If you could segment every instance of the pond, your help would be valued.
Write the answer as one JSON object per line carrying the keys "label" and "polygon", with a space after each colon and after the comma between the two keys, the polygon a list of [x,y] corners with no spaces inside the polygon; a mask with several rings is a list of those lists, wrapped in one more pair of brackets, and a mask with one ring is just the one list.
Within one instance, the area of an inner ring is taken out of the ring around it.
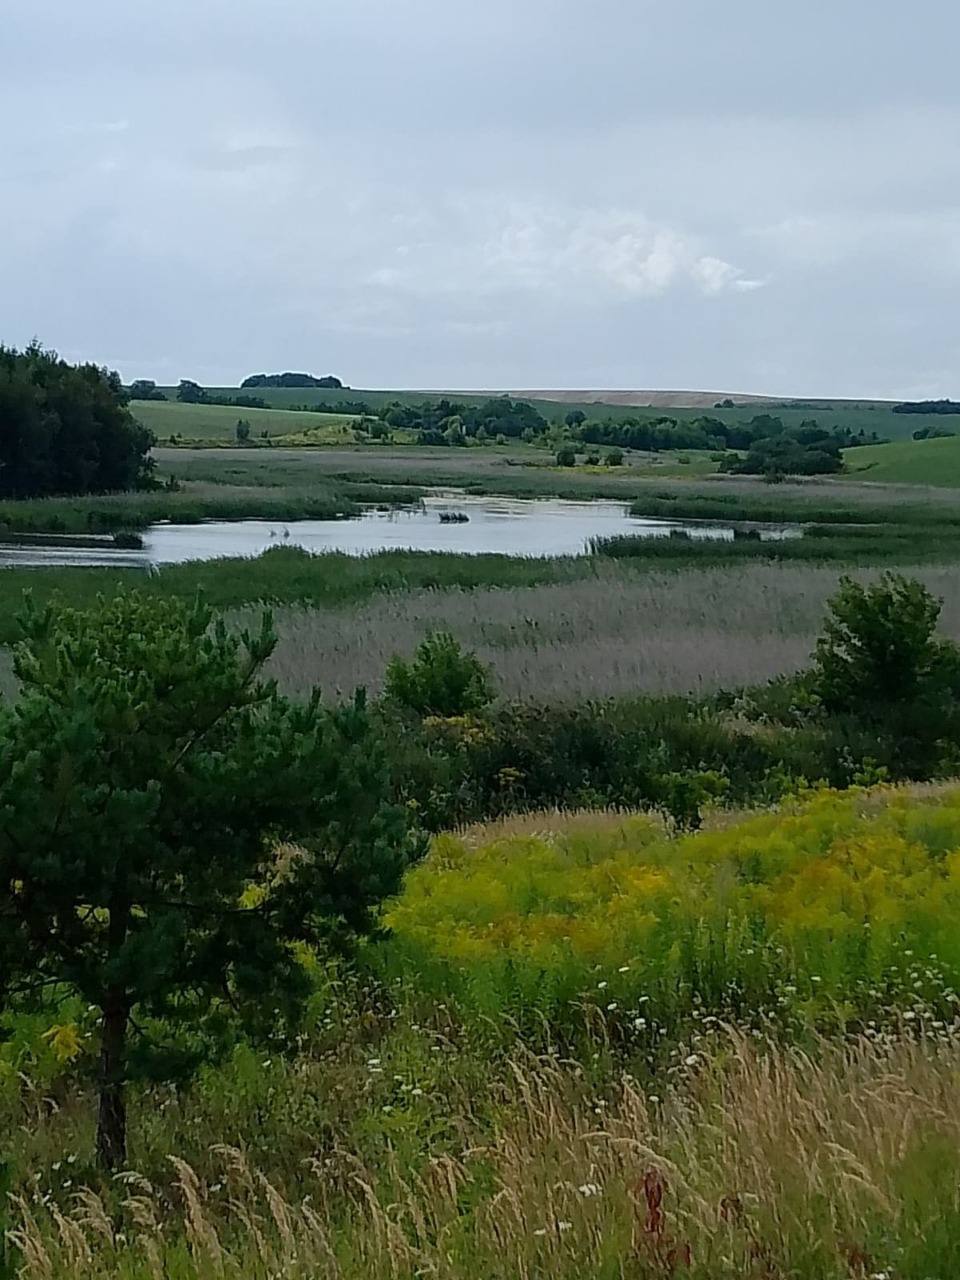
{"label": "pond", "polygon": [[[611,501],[528,500],[458,495],[433,495],[416,508],[366,511],[354,519],[282,521],[274,520],[212,521],[198,524],[157,524],[143,532],[143,550],[120,550],[108,538],[91,546],[90,538],[71,544],[69,539],[37,545],[0,544],[0,565],[98,565],[146,567],[225,557],[255,556],[276,545],[298,546],[313,552],[337,551],[352,555],[403,549],[477,554],[490,553],[539,557],[584,554],[590,538],[627,534],[663,537],[681,529],[693,537],[733,540],[734,526],[704,522],[676,522],[631,518],[627,504]],[[800,535],[799,526],[754,525],[762,539],[778,539]]]}

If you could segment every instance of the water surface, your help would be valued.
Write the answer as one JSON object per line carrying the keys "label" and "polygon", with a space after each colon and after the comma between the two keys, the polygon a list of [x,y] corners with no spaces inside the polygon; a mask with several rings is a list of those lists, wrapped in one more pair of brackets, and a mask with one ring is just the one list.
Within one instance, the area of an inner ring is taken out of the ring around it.
{"label": "water surface", "polygon": [[[107,539],[97,546],[60,544],[0,547],[0,565],[101,565],[147,567],[224,557],[253,557],[276,545],[296,545],[314,553],[336,551],[356,556],[386,550],[411,550],[540,557],[584,554],[591,538],[629,534],[662,537],[681,530],[696,538],[734,539],[734,526],[714,523],[634,519],[627,505],[622,502],[454,496],[430,496],[417,508],[366,511],[354,519],[282,521],[272,520],[212,521],[196,524],[156,524],[143,533],[143,550],[119,550]],[[797,526],[757,526],[763,539],[799,535]],[[469,519],[461,523],[442,523],[441,514],[464,513]]]}

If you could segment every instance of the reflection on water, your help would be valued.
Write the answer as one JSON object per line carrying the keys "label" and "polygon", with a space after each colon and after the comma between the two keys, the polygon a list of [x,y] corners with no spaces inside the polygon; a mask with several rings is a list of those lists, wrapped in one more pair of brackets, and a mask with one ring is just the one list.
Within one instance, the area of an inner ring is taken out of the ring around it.
{"label": "reflection on water", "polygon": [[[420,508],[384,511],[371,510],[349,520],[262,521],[257,520],[155,525],[144,533],[142,551],[119,550],[106,538],[102,546],[0,546],[0,565],[99,565],[148,567],[194,560],[257,555],[276,545],[296,545],[312,552],[335,551],[356,555],[394,549],[540,557],[583,554],[590,538],[629,534],[662,537],[681,529],[694,538],[733,539],[733,526],[632,519],[625,504],[611,501],[526,500],[484,497],[428,497]],[[761,539],[798,536],[800,529],[787,526],[759,526]],[[451,513],[464,513],[469,519],[458,522],[449,519]]]}

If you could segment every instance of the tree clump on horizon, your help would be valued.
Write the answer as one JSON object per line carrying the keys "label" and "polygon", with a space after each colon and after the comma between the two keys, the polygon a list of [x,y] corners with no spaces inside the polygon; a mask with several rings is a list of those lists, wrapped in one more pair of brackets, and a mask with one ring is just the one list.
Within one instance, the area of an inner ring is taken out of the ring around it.
{"label": "tree clump on horizon", "polygon": [[241,384],[241,389],[264,388],[289,388],[344,389],[344,383],[338,378],[331,375],[320,377],[303,373],[286,372],[279,374],[258,374],[247,377]]}

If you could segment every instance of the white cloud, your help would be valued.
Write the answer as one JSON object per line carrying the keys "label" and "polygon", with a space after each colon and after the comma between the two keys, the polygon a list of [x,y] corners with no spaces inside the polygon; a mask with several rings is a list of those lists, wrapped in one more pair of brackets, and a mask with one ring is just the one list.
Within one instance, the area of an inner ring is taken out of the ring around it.
{"label": "white cloud", "polygon": [[370,284],[425,295],[455,291],[462,296],[485,297],[501,292],[553,293],[588,301],[621,297],[654,298],[686,285],[709,297],[736,287],[746,278],[740,268],[704,250],[697,236],[655,225],[642,215],[590,209],[570,212],[554,207],[524,207],[503,211],[486,201],[486,207],[466,204],[455,208],[437,208],[415,245],[398,245],[392,250],[396,263],[380,266],[365,277]]}

